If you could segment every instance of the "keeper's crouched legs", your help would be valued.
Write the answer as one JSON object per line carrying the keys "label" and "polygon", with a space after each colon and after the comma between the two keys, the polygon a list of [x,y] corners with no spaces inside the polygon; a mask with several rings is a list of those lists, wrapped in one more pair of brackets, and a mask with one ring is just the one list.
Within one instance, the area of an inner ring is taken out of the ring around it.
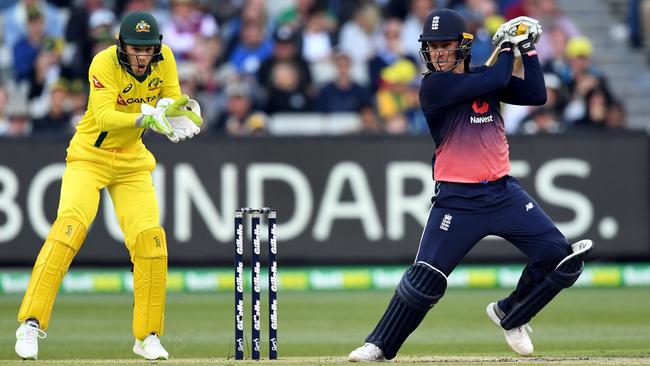
{"label": "keeper's crouched legs", "polygon": [[168,259],[165,233],[161,226],[141,232],[138,236],[131,253],[133,265],[134,307],[133,320],[133,333],[136,339],[142,340],[152,333],[162,336],[164,329],[164,315],[166,296],[167,264]]}
{"label": "keeper's crouched legs", "polygon": [[374,330],[366,339],[366,343],[372,343],[381,349],[388,360],[394,358],[407,337],[417,328],[429,310],[444,294],[447,284],[445,275],[441,272],[428,264],[423,262],[417,262],[408,269],[402,278],[384,314]]}
{"label": "keeper's crouched legs", "polygon": [[70,217],[63,217],[56,220],[52,226],[35,262],[30,281],[18,314],[18,321],[22,322],[32,318],[38,320],[40,328],[44,330],[48,328],[54,302],[63,278],[67,272],[74,257],[84,242],[86,235],[86,227],[79,221]]}

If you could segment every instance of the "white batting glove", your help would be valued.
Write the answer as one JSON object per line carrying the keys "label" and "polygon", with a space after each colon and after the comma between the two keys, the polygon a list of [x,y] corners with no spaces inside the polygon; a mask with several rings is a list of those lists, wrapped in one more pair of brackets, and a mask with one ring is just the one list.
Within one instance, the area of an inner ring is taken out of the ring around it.
{"label": "white batting glove", "polygon": [[[507,41],[514,43],[514,41],[521,41],[521,39],[526,39],[530,36],[535,44],[543,34],[541,26],[537,20],[533,18],[522,16],[520,16],[505,23],[500,26],[495,33],[492,39],[492,43],[495,47],[500,45],[502,42]],[[514,39],[512,37],[518,37],[517,30],[521,24],[526,25],[527,29],[525,35],[526,37]]]}

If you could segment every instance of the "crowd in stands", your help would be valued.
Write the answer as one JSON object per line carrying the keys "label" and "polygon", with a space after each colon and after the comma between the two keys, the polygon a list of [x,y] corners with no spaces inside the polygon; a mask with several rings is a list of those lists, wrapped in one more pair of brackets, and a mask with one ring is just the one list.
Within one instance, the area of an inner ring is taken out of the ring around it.
{"label": "crowd in stands", "polygon": [[545,33],[536,47],[545,72],[548,102],[542,107],[502,106],[508,134],[561,133],[574,130],[624,129],[626,121],[624,106],[608,86],[606,78],[591,61],[593,45],[558,7],[555,0],[221,0],[3,0],[0,6],[0,136],[69,136],[85,111],[88,89],[88,68],[94,54],[114,43],[120,20],[128,12],[142,10],[150,12],[158,19],[165,44],[169,45],[176,57],[182,90],[200,101],[205,122],[203,135],[271,135],[289,133],[417,134],[429,134],[428,128],[419,106],[418,88],[424,66],[420,61],[418,39],[425,16],[436,7],[451,7],[465,16],[475,37],[472,50],[472,66],[482,66],[492,51],[491,35],[504,20],[524,15],[540,19]]}

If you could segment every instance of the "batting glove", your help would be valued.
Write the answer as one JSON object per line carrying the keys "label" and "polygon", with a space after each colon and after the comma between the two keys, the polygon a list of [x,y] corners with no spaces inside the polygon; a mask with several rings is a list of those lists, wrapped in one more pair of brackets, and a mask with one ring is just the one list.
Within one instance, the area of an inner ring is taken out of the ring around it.
{"label": "batting glove", "polygon": [[505,23],[500,26],[495,33],[492,39],[492,43],[495,47],[499,45],[509,37],[516,37],[518,28],[522,24],[526,26],[527,29],[525,34],[531,36],[534,43],[538,42],[543,32],[541,26],[537,20],[533,18],[522,16],[520,16]]}

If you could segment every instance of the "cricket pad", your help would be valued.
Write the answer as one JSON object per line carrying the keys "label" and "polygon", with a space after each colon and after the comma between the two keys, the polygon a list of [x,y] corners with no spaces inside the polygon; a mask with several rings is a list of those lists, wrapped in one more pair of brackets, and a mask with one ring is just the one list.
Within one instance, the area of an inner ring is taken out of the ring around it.
{"label": "cricket pad", "polygon": [[137,339],[142,340],[152,333],[162,336],[164,329],[164,315],[166,296],[167,264],[168,260],[165,231],[160,227],[144,231],[138,235],[132,255],[133,263],[134,310],[133,317],[133,334]]}
{"label": "cricket pad", "polygon": [[46,330],[48,327],[54,302],[63,278],[67,272],[74,257],[84,242],[86,235],[86,228],[81,222],[73,218],[58,218],[52,226],[44,244],[41,249],[35,263],[27,290],[21,305],[18,316],[19,322],[32,318],[37,319],[41,329]]}

